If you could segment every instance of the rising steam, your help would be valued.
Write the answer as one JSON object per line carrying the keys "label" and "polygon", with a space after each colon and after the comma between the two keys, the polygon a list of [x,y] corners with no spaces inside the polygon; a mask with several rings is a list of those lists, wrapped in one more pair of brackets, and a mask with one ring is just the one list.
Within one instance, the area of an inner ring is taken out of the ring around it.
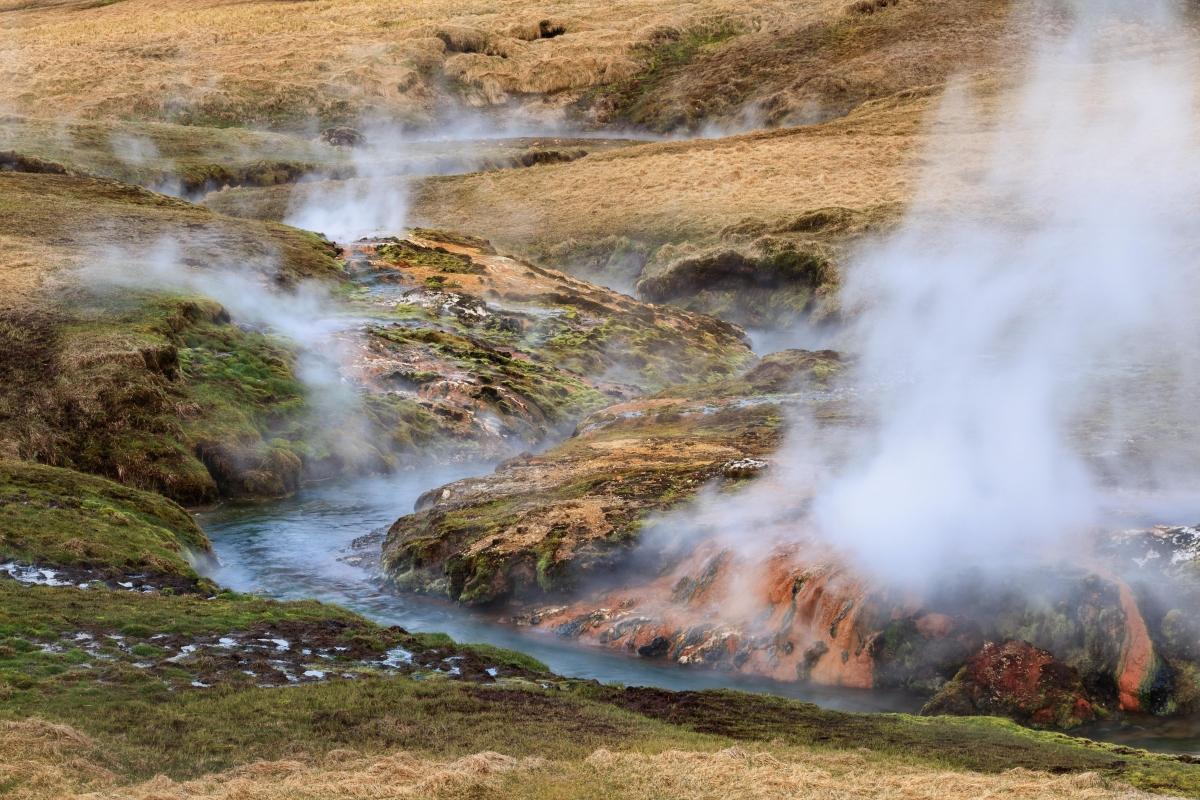
{"label": "rising steam", "polygon": [[109,248],[93,254],[83,276],[90,285],[203,296],[221,303],[236,324],[281,337],[293,345],[296,353],[296,377],[303,383],[314,429],[342,431],[340,442],[346,445],[345,460],[353,459],[352,440],[366,438],[367,424],[360,395],[344,372],[360,323],[341,308],[323,284],[309,280],[287,289],[275,286],[271,277],[277,266],[271,257],[214,260],[211,254],[221,250],[219,240],[200,233],[160,239],[149,247],[130,249]]}
{"label": "rising steam", "polygon": [[364,146],[352,149],[350,157],[353,179],[323,182],[293,194],[293,205],[285,219],[285,223],[304,229],[318,231],[334,240],[343,242],[398,232],[404,229],[409,202],[408,182],[397,178],[396,171],[387,164],[404,145],[400,136],[370,137]]}
{"label": "rising steam", "polygon": [[[877,427],[816,491],[813,520],[823,537],[852,550],[866,567],[888,575],[915,579],[948,565],[984,565],[1031,553],[1044,555],[1104,521],[1113,489],[1163,484],[1189,467],[1184,456],[1195,441],[1182,399],[1193,386],[1200,329],[1191,308],[1200,289],[1194,247],[1200,230],[1193,205],[1200,194],[1200,140],[1196,123],[1195,66],[1189,53],[1139,54],[1138,45],[1177,34],[1168,2],[1080,2],[1071,4],[1074,23],[1068,36],[1042,40],[1015,101],[1000,107],[960,90],[950,92],[935,123],[928,170],[903,230],[866,252],[847,272],[844,304],[861,311],[854,329],[858,382]],[[795,439],[790,457],[808,463],[805,442]]]}

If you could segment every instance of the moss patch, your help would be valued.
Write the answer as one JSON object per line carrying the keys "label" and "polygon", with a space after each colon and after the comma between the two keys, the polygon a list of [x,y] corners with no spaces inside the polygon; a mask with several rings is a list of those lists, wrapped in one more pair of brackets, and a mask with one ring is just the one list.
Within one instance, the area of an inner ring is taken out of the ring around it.
{"label": "moss patch", "polygon": [[110,481],[67,470],[19,462],[0,462],[0,558],[44,565],[95,569],[111,573],[140,572],[195,578],[189,556],[209,551],[209,541],[184,509],[157,495],[125,487]]}

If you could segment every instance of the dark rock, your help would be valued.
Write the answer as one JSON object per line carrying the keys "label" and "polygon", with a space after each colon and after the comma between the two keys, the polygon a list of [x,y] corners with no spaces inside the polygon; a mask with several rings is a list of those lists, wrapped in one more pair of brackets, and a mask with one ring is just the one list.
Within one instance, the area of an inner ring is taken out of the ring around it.
{"label": "dark rock", "polygon": [[657,636],[649,643],[638,648],[638,655],[647,658],[661,658],[667,655],[670,648],[670,640],[662,636]]}
{"label": "dark rock", "polygon": [[989,642],[965,664],[953,680],[925,705],[921,714],[975,715],[980,714],[1010,717],[1019,722],[1036,726],[1069,729],[1095,720],[1096,712],[1077,671],[1056,659],[1049,651],[1038,649],[1028,642],[1011,640],[1000,644]]}
{"label": "dark rock", "polygon": [[356,129],[344,126],[335,126],[322,131],[320,135],[321,141],[332,146],[341,147],[359,147],[366,143],[365,136]]}

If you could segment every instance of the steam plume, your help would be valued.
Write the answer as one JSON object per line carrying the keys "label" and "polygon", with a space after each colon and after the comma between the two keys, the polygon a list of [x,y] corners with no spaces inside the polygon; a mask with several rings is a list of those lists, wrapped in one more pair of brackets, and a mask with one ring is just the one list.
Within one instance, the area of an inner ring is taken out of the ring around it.
{"label": "steam plume", "polygon": [[[844,301],[862,310],[854,335],[860,354],[858,378],[878,426],[854,457],[818,488],[813,512],[818,530],[878,572],[913,579],[948,564],[988,564],[1033,551],[1043,554],[1103,521],[1111,490],[1130,485],[1130,437],[1147,448],[1163,448],[1164,441],[1139,440],[1149,423],[1170,430],[1174,445],[1194,442],[1181,406],[1168,401],[1192,387],[1199,332],[1190,306],[1200,288],[1192,248],[1199,232],[1193,207],[1200,185],[1193,62],[1175,51],[1136,55],[1137,45],[1173,34],[1169,2],[1071,2],[1074,23],[1068,36],[1040,41],[1027,77],[1010,108],[989,108],[960,89],[950,92],[941,111],[920,193],[902,231],[868,251],[848,272]],[[1180,446],[1155,455],[1136,478],[1144,482],[1183,469]],[[1122,48],[1135,57],[1107,61]]]}

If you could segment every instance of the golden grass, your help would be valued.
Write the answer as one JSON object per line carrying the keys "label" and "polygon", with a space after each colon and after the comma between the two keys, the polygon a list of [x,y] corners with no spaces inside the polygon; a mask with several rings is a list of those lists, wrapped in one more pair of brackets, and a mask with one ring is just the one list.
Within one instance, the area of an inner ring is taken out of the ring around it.
{"label": "golden grass", "polygon": [[630,798],[684,798],[691,800],[826,798],[903,798],[907,800],[979,800],[985,798],[1037,798],[1071,800],[1132,800],[1151,796],[1105,780],[1092,773],[1058,776],[1018,769],[992,775],[941,770],[859,752],[837,752],[771,745],[765,749],[733,747],[717,751],[670,750],[651,754],[598,749],[582,760],[550,761],[537,757],[516,758],[487,750],[453,760],[433,759],[402,751],[368,757],[352,750],[333,750],[319,757],[300,756],[289,760],[257,762],[189,781],[177,781],[161,776],[131,786],[100,765],[91,739],[68,726],[32,719],[0,723],[0,786],[8,786],[13,800],[364,800],[391,798]]}
{"label": "golden grass", "polygon": [[115,780],[112,773],[95,763],[95,747],[88,737],[74,728],[37,719],[17,721],[0,721],[0,789],[5,790],[4,796],[13,800],[39,800],[43,798],[61,798],[87,787],[109,785]]}
{"label": "golden grass", "polygon": [[4,302],[16,304],[45,286],[53,273],[55,265],[61,266],[65,261],[52,247],[37,241],[0,232],[0,253],[4,254],[0,261],[0,291],[4,291]]}
{"label": "golden grass", "polygon": [[527,247],[571,239],[586,241],[614,235],[659,242],[710,239],[726,228],[749,219],[769,225],[780,225],[806,211],[834,205],[863,211],[909,200],[924,136],[924,116],[935,104],[929,93],[920,93],[869,104],[846,118],[817,126],[743,135],[723,139],[649,144],[590,156],[570,164],[547,166],[519,175],[492,173],[430,179],[421,184],[414,198],[412,214],[417,221],[474,232],[510,246]]}
{"label": "golden grass", "polygon": [[[656,242],[712,239],[723,229],[747,220],[779,225],[806,211],[835,205],[862,210],[903,203],[909,199],[925,134],[924,117],[936,102],[935,92],[921,92],[869,104],[845,118],[816,126],[746,134],[727,138],[650,143],[591,155],[576,161],[511,172],[490,172],[431,178],[415,183],[410,219],[413,224],[467,231],[520,250],[572,240],[588,241],[615,235]],[[206,205],[225,213],[276,218],[287,211],[290,192],[322,192],[321,183],[307,186],[223,191],[207,197]]]}
{"label": "golden grass", "polygon": [[165,241],[185,242],[195,251],[188,254],[206,264],[244,264],[289,278],[328,275],[337,267],[313,237],[283,226],[222,217],[202,207],[116,182],[91,178],[0,171],[0,310],[20,306],[37,291],[54,289],[74,280],[64,270],[138,248],[150,249]]}
{"label": "golden grass", "polygon": [[712,753],[672,751],[654,755],[597,751],[586,760],[590,781],[605,788],[610,797],[655,797],[712,800],[743,798],[758,800],[784,800],[788,798],[893,798],[941,800],[999,798],[1071,798],[1075,800],[1100,800],[1147,797],[1143,793],[1107,784],[1093,772],[1061,777],[1017,769],[996,775],[945,771],[874,759],[861,754],[787,750],[773,754],[734,747]]}
{"label": "golden grass", "polygon": [[[751,4],[720,0],[662,3],[655,0],[564,0],[551,5],[521,0],[320,0],[301,3],[230,3],[223,0],[119,0],[113,3],[0,0],[0,109],[39,114],[51,106],[58,115],[164,117],[184,108],[203,116],[237,118],[248,113],[287,116],[295,112],[334,113],[344,107],[428,111],[439,82],[461,81],[474,103],[498,102],[511,95],[582,88],[629,75],[638,69],[632,48],[665,29],[683,28],[717,18],[732,17],[747,31],[789,20],[796,23],[842,13],[844,0],[812,0],[804,3],[764,0]],[[532,38],[544,19],[567,31],[553,38]]]}

